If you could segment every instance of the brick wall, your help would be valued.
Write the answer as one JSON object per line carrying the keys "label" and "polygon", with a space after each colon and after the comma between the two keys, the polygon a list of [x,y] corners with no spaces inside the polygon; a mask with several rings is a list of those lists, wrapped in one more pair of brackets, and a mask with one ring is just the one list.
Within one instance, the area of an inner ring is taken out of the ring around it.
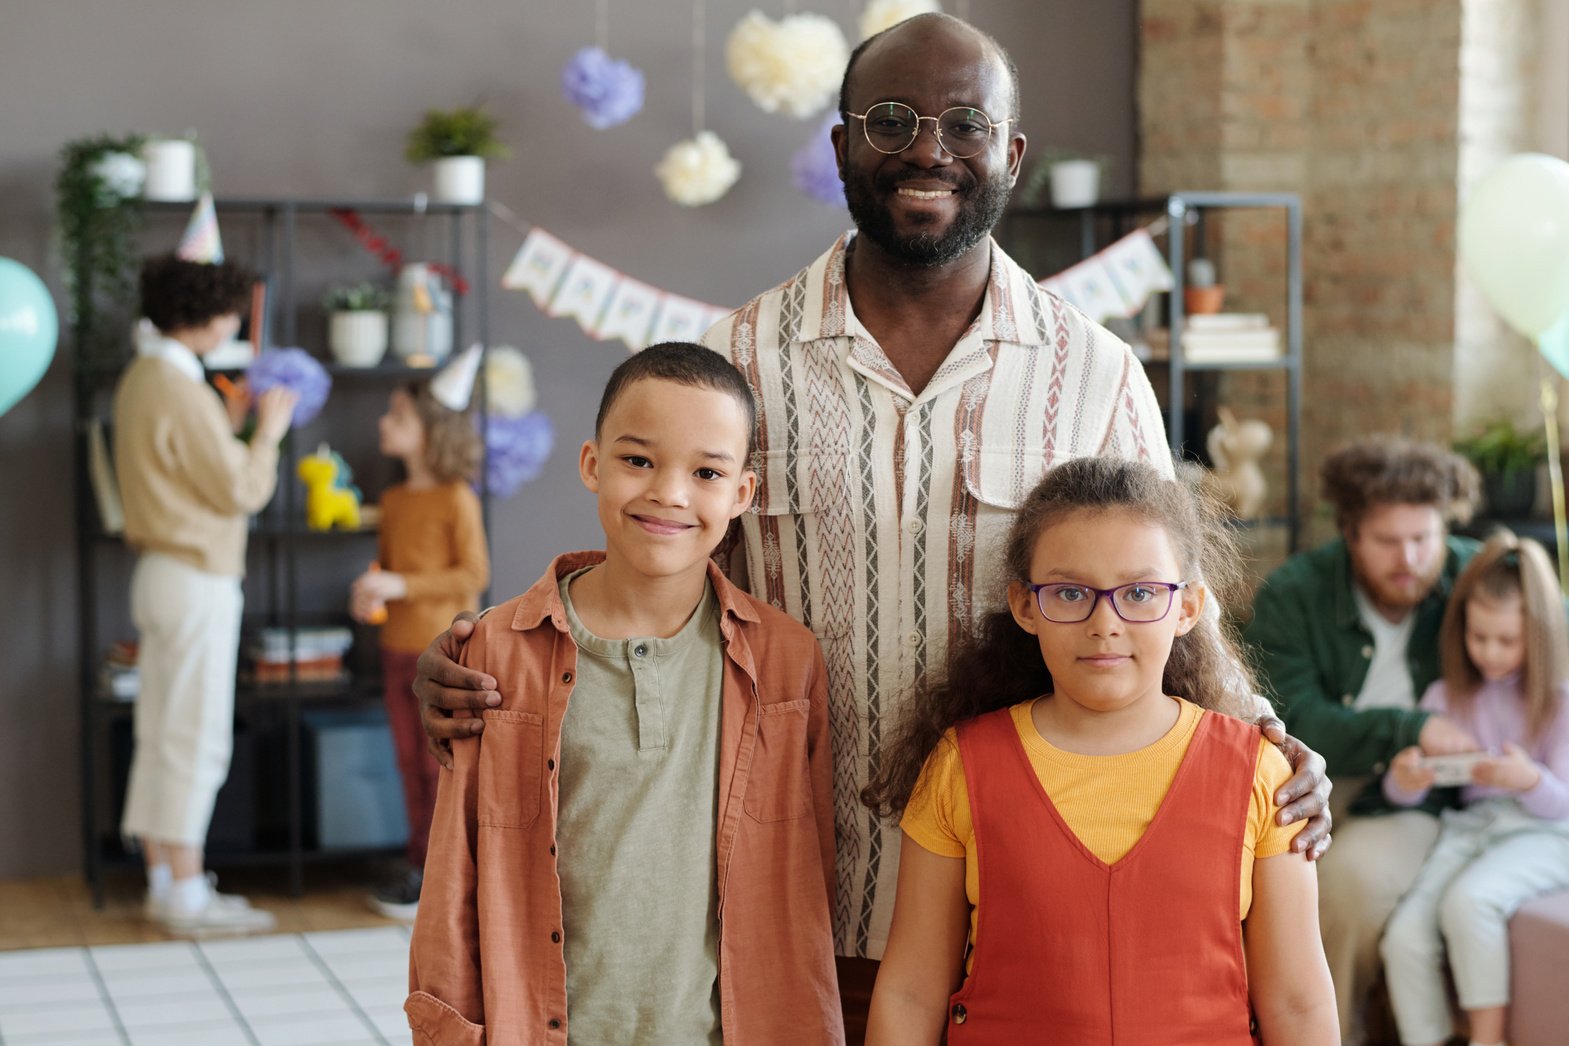
{"label": "brick wall", "polygon": [[[1457,403],[1469,407],[1477,372],[1497,373],[1510,358],[1493,331],[1475,334],[1482,347],[1456,339],[1475,319],[1455,267],[1455,233],[1460,187],[1480,145],[1467,136],[1488,137],[1487,150],[1514,151],[1528,106],[1518,87],[1529,80],[1530,26],[1537,0],[1144,0],[1141,33],[1141,192],[1156,193],[1185,188],[1293,191],[1304,206],[1304,286],[1303,489],[1311,542],[1329,533],[1327,518],[1315,513],[1317,464],[1338,444],[1364,434],[1393,431],[1447,442],[1454,429]],[[1227,310],[1264,311],[1283,323],[1284,226],[1252,216],[1231,216],[1218,226],[1213,252],[1228,292]],[[1217,395],[1240,412],[1275,423],[1283,447],[1282,378],[1239,374],[1222,380]]]}

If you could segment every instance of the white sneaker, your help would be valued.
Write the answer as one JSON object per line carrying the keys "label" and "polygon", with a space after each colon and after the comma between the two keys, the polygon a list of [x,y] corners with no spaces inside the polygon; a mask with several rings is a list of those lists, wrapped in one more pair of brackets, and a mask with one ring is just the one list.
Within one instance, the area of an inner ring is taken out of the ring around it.
{"label": "white sneaker", "polygon": [[209,888],[207,903],[193,911],[183,911],[166,902],[158,903],[149,898],[146,908],[150,916],[162,924],[170,933],[186,936],[200,936],[265,932],[276,928],[276,918],[270,912],[252,907],[245,897],[219,893],[216,889],[216,877],[208,872]]}

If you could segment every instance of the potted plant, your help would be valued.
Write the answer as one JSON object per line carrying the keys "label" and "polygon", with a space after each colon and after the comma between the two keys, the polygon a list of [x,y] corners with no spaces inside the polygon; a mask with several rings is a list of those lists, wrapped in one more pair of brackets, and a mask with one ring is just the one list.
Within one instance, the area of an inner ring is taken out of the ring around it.
{"label": "potted plant", "polygon": [[1033,169],[1019,193],[1020,202],[1029,208],[1043,206],[1049,200],[1050,206],[1061,209],[1089,207],[1098,201],[1101,178],[1110,160],[1104,156],[1094,156],[1066,150],[1048,149]]}
{"label": "potted plant", "polygon": [[421,122],[410,132],[406,150],[406,159],[415,164],[431,162],[434,168],[434,201],[461,204],[478,204],[484,200],[484,160],[506,156],[507,149],[496,136],[497,120],[477,105],[447,111],[427,110]]}
{"label": "potted plant", "polygon": [[105,135],[68,142],[62,149],[60,170],[56,183],[56,232],[68,302],[66,315],[71,328],[77,361],[88,366],[119,365],[127,350],[124,327],[133,317],[138,257],[137,239],[144,221],[143,189],[147,170],[139,157],[143,139],[135,134],[117,137]]}
{"label": "potted plant", "polygon": [[1536,502],[1538,466],[1546,459],[1545,438],[1540,431],[1523,431],[1505,418],[1482,425],[1475,433],[1456,442],[1455,450],[1473,463],[1481,474],[1483,493],[1489,515],[1495,518],[1516,519],[1530,516]]}
{"label": "potted plant", "polygon": [[1215,264],[1208,259],[1200,257],[1189,261],[1187,267],[1187,280],[1184,287],[1183,302],[1184,311],[1189,315],[1211,314],[1220,312],[1224,301],[1225,287],[1218,282]]}
{"label": "potted plant", "polygon": [[380,363],[388,347],[388,313],[392,298],[387,290],[370,283],[351,285],[334,285],[323,298],[323,306],[329,314],[328,343],[334,359],[345,367],[373,367]]}

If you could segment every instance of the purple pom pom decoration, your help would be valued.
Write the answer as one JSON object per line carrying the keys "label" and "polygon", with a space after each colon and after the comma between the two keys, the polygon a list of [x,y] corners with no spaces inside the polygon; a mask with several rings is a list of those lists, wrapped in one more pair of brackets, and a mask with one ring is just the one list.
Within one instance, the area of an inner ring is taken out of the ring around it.
{"label": "purple pom pom decoration", "polygon": [[553,427],[547,415],[537,410],[518,417],[492,414],[487,417],[485,428],[486,460],[486,479],[490,494],[499,499],[511,497],[522,486],[538,477],[550,455],[554,442]]}
{"label": "purple pom pom decoration", "polygon": [[830,130],[841,122],[836,112],[829,115],[807,143],[794,153],[791,163],[794,185],[808,197],[828,205],[845,206],[843,184],[839,176],[838,163],[830,135]]}
{"label": "purple pom pom decoration", "polygon": [[598,46],[582,48],[571,58],[562,71],[562,88],[567,100],[581,109],[586,123],[597,129],[605,129],[625,122],[641,110],[644,103],[644,74],[627,62],[612,59]]}
{"label": "purple pom pom decoration", "polygon": [[274,387],[284,387],[295,391],[299,397],[293,415],[292,425],[296,427],[306,425],[319,414],[327,399],[331,388],[331,378],[321,363],[305,350],[300,348],[278,348],[263,352],[248,367],[246,375],[252,393],[257,396]]}

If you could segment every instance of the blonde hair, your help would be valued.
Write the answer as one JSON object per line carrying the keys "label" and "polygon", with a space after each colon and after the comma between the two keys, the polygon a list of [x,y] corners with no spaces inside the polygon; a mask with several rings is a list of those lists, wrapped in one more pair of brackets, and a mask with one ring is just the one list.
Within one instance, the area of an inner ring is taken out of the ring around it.
{"label": "blonde hair", "polygon": [[1494,534],[1457,577],[1440,629],[1441,668],[1450,706],[1461,713],[1469,707],[1483,681],[1469,654],[1465,640],[1467,605],[1472,598],[1493,601],[1519,597],[1523,606],[1525,655],[1521,686],[1526,700],[1528,732],[1532,740],[1542,737],[1559,712],[1561,686],[1569,679],[1569,630],[1559,582],[1549,556],[1539,543],[1502,529]]}

